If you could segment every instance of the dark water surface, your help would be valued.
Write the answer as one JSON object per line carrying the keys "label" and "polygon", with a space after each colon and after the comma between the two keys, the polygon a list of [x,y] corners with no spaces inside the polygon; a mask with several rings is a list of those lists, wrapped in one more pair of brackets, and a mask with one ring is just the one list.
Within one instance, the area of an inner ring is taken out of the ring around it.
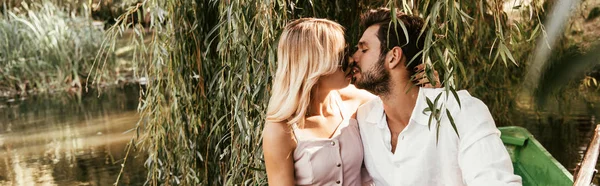
{"label": "dark water surface", "polygon": [[[578,166],[586,152],[586,149],[591,140],[596,124],[599,124],[597,120],[599,116],[600,110],[588,101],[584,101],[576,98],[572,105],[559,105],[556,107],[564,107],[557,113],[556,111],[552,113],[546,112],[516,111],[521,113],[519,117],[514,118],[515,123],[529,130],[534,136],[554,158],[558,161],[574,176]],[[600,176],[597,173],[592,185],[598,185]],[[600,164],[596,164],[596,169],[600,170]],[[500,126],[503,124],[496,124]]]}
{"label": "dark water surface", "polygon": [[[139,119],[136,110],[139,100],[139,86],[126,86],[121,88],[114,88],[104,91],[99,95],[95,92],[86,94],[80,97],[65,93],[33,96],[22,99],[0,99],[0,185],[112,185],[120,172],[127,144],[135,132],[124,133],[133,128]],[[522,117],[515,118],[515,123],[528,129],[556,159],[572,173],[584,154],[600,111],[581,103],[581,107],[574,109],[563,115],[545,115],[533,112],[529,113],[521,113]],[[144,185],[146,173],[143,163],[146,158],[143,154],[134,151],[127,161],[119,185]],[[499,122],[497,126],[505,126]]]}
{"label": "dark water surface", "polygon": [[[0,185],[112,185],[120,172],[127,144],[135,132],[124,133],[134,127],[139,118],[136,112],[138,102],[139,88],[135,86],[127,86],[103,91],[99,96],[96,92],[84,94],[79,99],[77,95],[64,93],[49,95],[41,95],[24,98],[8,99],[0,100]],[[126,166],[119,185],[143,185],[146,174],[143,164],[145,157],[134,151],[127,161]]]}

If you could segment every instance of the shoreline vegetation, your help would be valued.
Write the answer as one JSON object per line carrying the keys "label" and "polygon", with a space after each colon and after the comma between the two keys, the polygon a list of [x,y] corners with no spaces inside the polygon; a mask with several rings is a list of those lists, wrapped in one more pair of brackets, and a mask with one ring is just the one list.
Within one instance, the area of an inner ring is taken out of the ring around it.
{"label": "shoreline vegetation", "polygon": [[[117,39],[114,51],[100,50],[107,47],[102,44],[106,39],[105,28],[115,23],[109,18],[91,14],[100,14],[92,10],[84,3],[68,6],[59,6],[57,2],[28,3],[24,1],[14,7],[8,8],[6,2],[1,6],[0,17],[0,75],[0,98],[10,99],[16,97],[28,96],[34,94],[63,92],[80,94],[90,88],[100,89],[106,87],[129,83],[140,83],[140,79],[135,76],[136,68],[132,56],[136,46],[126,41],[133,35],[133,30],[125,30]],[[110,20],[97,20],[93,18],[102,18]],[[97,61],[98,57],[105,60]]]}

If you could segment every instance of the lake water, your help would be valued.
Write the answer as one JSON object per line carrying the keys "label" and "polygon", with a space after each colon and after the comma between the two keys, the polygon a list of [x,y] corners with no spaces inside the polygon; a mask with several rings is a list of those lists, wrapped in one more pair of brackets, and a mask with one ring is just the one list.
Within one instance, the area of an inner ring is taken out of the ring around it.
{"label": "lake water", "polygon": [[[112,185],[115,181],[120,172],[127,145],[135,132],[124,133],[134,127],[139,118],[136,112],[139,96],[137,85],[103,91],[99,96],[96,92],[89,93],[78,98],[78,95],[64,93],[51,95],[41,95],[32,97],[0,100],[0,185]],[[143,185],[146,175],[143,165],[145,157],[136,152],[132,152],[118,185]]]}
{"label": "lake water", "polygon": [[[139,86],[125,86],[125,87],[106,90],[99,95],[95,92],[84,94],[80,99],[77,95],[64,93],[12,99],[0,99],[0,185],[112,185],[120,173],[127,144],[133,136],[135,132],[127,132],[135,126],[139,118],[136,112],[139,100]],[[593,130],[596,122],[594,112],[584,108],[567,116],[542,116],[531,113],[525,117],[518,119],[520,124],[529,130],[559,162],[572,172],[580,160],[591,137],[589,132]],[[118,185],[144,185],[146,173],[143,163],[146,159],[145,154],[132,151]]]}

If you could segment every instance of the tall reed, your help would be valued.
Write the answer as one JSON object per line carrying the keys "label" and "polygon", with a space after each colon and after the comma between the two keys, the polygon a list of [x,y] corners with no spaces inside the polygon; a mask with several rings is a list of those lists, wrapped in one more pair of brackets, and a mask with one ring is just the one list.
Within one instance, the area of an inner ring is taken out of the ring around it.
{"label": "tall reed", "polygon": [[[10,9],[0,16],[0,87],[6,91],[25,91],[34,89],[38,91],[45,91],[75,87],[81,88],[86,82],[86,78],[90,72],[92,65],[104,39],[103,29],[94,25],[86,12],[81,15],[69,14],[64,8],[58,7],[50,3],[34,4],[22,4],[21,9]],[[104,81],[113,80],[115,75],[113,70],[106,70],[97,75]],[[115,66],[113,55],[102,54],[108,59],[104,65],[109,69]]]}

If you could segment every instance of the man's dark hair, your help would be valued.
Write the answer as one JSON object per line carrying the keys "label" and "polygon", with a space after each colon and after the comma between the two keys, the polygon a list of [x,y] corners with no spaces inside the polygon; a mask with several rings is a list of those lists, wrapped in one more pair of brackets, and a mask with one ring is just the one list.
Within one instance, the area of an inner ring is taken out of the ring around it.
{"label": "man's dark hair", "polygon": [[426,29],[423,36],[420,35],[424,25],[424,21],[421,17],[407,15],[400,12],[401,11],[396,11],[397,20],[402,21],[408,33],[408,42],[407,40],[402,27],[398,21],[398,25],[394,25],[391,18],[392,14],[391,10],[387,8],[379,8],[377,9],[373,9],[361,15],[360,26],[364,29],[374,25],[380,25],[377,36],[381,44],[381,54],[380,58],[383,59],[386,53],[394,47],[396,46],[401,47],[403,54],[406,58],[406,66],[410,76],[414,75],[417,72],[413,69],[421,63],[423,54],[418,52],[424,49],[425,37]]}

